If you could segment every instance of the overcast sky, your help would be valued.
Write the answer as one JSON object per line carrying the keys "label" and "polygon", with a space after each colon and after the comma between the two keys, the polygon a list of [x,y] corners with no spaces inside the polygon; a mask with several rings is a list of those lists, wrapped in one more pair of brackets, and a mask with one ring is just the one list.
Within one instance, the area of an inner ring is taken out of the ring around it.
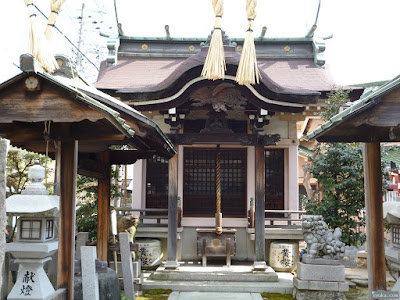
{"label": "overcast sky", "polygon": [[[398,15],[400,8],[400,0],[322,0],[315,37],[323,37],[333,33],[333,38],[326,41],[326,62],[338,84],[350,84],[391,79],[400,73],[400,56],[398,52],[400,44],[400,19]],[[165,36],[164,25],[169,24],[172,37],[206,37],[213,27],[214,17],[211,0],[147,0],[143,1],[127,0],[117,0],[118,19],[126,34],[136,36]],[[268,27],[266,37],[304,36],[314,22],[319,0],[258,0],[254,35],[259,36],[262,26]],[[28,51],[27,39],[28,31],[28,20],[27,11],[23,0],[13,0],[6,3],[0,11],[0,30],[1,34],[0,61],[0,83],[19,71],[12,63],[18,64],[19,55]],[[85,27],[91,26],[91,30],[96,29],[93,39],[100,43],[100,47],[106,48],[106,38],[99,38],[97,31],[116,32],[115,12],[112,0],[86,0],[87,13],[91,10],[103,13],[85,15]],[[225,0],[225,9],[222,27],[230,37],[244,37],[246,26],[245,0]],[[72,40],[77,40],[80,24],[78,19],[83,0],[66,0],[56,25]],[[68,46],[60,34],[56,34],[56,51],[66,53]],[[35,0],[35,4],[48,16],[50,0]],[[38,14],[38,20],[45,20]],[[45,29],[43,21],[40,28]]]}

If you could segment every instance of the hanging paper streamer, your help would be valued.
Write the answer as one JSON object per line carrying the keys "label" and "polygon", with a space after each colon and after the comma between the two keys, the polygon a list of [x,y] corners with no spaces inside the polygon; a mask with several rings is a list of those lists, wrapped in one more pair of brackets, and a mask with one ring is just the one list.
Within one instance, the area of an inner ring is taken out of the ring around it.
{"label": "hanging paper streamer", "polygon": [[222,37],[222,28],[221,28],[223,12],[223,0],[212,0],[212,3],[215,15],[215,24],[211,39],[209,48],[208,52],[203,68],[201,75],[211,80],[224,79],[225,72],[226,68],[225,62],[223,42]]}
{"label": "hanging paper streamer", "polygon": [[29,33],[30,51],[31,53],[47,72],[51,73],[59,67],[51,51],[47,40],[42,32],[38,31],[36,20],[36,15],[33,8],[34,5],[32,0],[24,0],[28,10],[30,22],[29,29]]}
{"label": "hanging paper streamer", "polygon": [[50,15],[48,19],[48,23],[45,31],[45,35],[48,41],[52,40],[51,39],[53,30],[52,30],[55,25],[58,14],[61,7],[65,0],[51,0],[50,9],[51,11]]}
{"label": "hanging paper streamer", "polygon": [[247,30],[239,64],[236,76],[236,80],[240,85],[251,84],[259,83],[259,78],[261,78],[257,63],[255,47],[253,33],[253,23],[256,16],[255,7],[256,9],[257,0],[246,0],[246,9],[248,20],[248,28]]}

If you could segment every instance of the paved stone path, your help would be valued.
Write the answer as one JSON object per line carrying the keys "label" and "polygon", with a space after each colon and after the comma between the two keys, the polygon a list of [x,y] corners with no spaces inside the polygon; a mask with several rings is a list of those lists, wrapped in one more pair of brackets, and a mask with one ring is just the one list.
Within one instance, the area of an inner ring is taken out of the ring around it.
{"label": "paved stone path", "polygon": [[262,300],[261,294],[257,293],[237,293],[203,292],[172,292],[167,300]]}

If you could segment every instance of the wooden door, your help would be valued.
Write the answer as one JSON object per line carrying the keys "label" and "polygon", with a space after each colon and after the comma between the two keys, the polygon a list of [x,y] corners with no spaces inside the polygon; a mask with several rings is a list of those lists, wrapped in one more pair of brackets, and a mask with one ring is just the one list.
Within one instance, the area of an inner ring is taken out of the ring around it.
{"label": "wooden door", "polygon": [[265,152],[265,210],[284,210],[284,149],[265,149],[264,154]]}

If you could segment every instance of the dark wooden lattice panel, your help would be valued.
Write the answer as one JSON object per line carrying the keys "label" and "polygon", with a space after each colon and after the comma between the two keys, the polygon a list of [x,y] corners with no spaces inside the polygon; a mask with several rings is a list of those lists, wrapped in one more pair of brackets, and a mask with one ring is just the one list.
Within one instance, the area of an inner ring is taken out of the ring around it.
{"label": "dark wooden lattice panel", "polygon": [[267,149],[264,151],[265,155],[265,208],[270,210],[275,209],[279,210],[284,208],[284,149]]}
{"label": "dark wooden lattice panel", "polygon": [[[184,156],[184,215],[189,216],[214,216],[216,209],[216,158],[217,152],[215,148],[211,149],[199,148],[186,148]],[[240,149],[221,149],[221,209],[224,216],[245,216],[246,210],[246,161],[247,159],[246,150]]]}
{"label": "dark wooden lattice panel", "polygon": [[153,156],[153,158],[147,159],[146,184],[146,208],[168,208],[168,160],[165,159],[158,156]]}

